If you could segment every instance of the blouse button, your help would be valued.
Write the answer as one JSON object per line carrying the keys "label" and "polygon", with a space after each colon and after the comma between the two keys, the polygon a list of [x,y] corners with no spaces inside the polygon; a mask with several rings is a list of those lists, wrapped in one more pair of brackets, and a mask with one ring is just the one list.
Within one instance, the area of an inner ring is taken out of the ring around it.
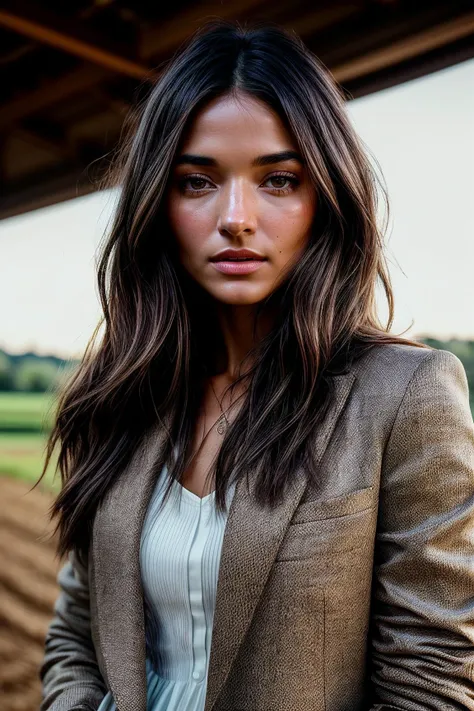
{"label": "blouse button", "polygon": [[199,679],[200,675],[201,674],[197,671],[193,672],[193,678],[195,679]]}

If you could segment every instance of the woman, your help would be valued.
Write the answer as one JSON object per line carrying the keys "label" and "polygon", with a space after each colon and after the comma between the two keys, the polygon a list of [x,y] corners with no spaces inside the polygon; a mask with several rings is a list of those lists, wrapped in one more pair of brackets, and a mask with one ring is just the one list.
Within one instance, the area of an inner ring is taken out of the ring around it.
{"label": "woman", "polygon": [[[275,28],[213,23],[199,31],[166,68],[146,102],[121,165],[119,202],[98,272],[105,327],[99,346],[90,348],[61,398],[48,455],[58,443],[63,486],[52,511],[58,518],[59,552],[70,556],[59,576],[61,591],[47,638],[41,675],[44,688],[42,710],[159,711],[349,711],[374,709],[474,709],[474,580],[472,536],[474,528],[474,431],[465,372],[457,356],[392,334],[393,299],[376,218],[376,179],[346,114],[342,95],[327,71],[295,36]],[[386,328],[377,320],[374,294],[379,277],[390,305]]]}

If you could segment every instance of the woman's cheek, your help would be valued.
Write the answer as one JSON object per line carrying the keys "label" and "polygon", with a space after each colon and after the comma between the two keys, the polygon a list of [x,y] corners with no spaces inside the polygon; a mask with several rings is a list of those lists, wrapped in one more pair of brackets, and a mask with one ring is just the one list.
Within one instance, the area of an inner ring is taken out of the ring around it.
{"label": "woman's cheek", "polygon": [[183,207],[181,210],[176,207],[170,211],[171,225],[174,235],[181,249],[187,252],[196,252],[200,247],[209,233],[209,219],[188,207]]}

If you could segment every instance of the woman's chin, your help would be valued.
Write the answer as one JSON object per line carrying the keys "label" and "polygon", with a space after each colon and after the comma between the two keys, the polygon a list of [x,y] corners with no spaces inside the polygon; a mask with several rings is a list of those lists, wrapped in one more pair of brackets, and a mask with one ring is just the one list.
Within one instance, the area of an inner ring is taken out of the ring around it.
{"label": "woman's chin", "polygon": [[219,303],[231,306],[250,306],[255,305],[266,298],[270,295],[270,290],[252,287],[251,285],[236,285],[228,285],[230,288],[222,289],[213,289],[210,295],[213,299]]}

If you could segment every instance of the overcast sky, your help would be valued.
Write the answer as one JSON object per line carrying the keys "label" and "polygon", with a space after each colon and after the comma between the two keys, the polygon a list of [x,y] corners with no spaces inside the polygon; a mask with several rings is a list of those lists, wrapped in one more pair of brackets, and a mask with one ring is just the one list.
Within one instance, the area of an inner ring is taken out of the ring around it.
{"label": "overcast sky", "polygon": [[[391,215],[387,237],[388,259],[395,292],[396,317],[392,330],[398,333],[414,323],[407,335],[422,336],[474,338],[474,59],[436,73],[349,103],[349,112],[357,131],[380,166],[389,192]],[[100,315],[95,283],[95,252],[113,206],[113,193],[97,193],[0,222],[0,347],[12,352],[31,350],[68,356],[81,354]]]}

